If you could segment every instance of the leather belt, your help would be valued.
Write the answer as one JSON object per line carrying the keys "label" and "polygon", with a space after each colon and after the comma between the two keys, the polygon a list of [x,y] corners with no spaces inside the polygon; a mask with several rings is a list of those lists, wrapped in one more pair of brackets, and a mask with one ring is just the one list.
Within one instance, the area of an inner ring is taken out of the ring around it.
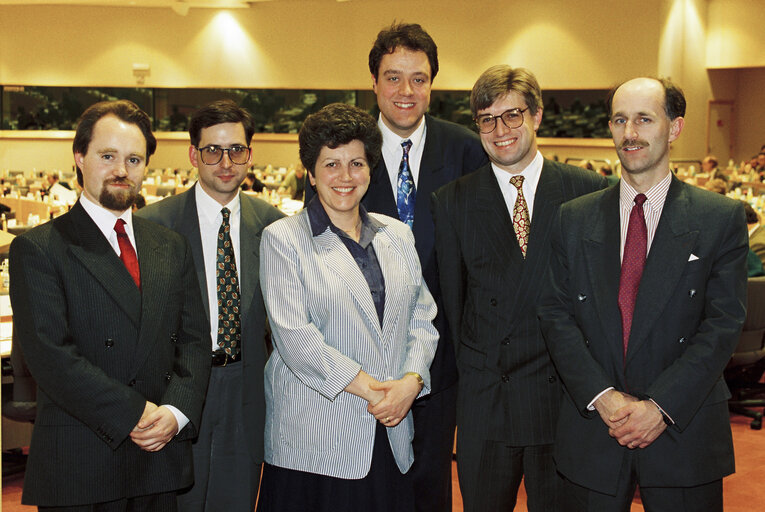
{"label": "leather belt", "polygon": [[212,352],[212,367],[218,367],[225,366],[241,361],[241,352],[239,352],[234,355],[230,355],[221,350]]}

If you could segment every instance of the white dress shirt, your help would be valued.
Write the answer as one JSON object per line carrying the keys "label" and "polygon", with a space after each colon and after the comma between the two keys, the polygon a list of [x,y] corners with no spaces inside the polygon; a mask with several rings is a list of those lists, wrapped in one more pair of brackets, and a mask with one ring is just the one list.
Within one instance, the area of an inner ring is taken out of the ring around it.
{"label": "white dress shirt", "polygon": [[424,115],[418,126],[412,134],[408,138],[403,138],[396,134],[385,125],[380,116],[377,122],[383,136],[382,154],[394,194],[396,195],[398,188],[398,179],[399,169],[403,155],[403,149],[401,144],[406,140],[410,140],[412,145],[409,151],[409,165],[415,185],[417,188],[420,167],[426,138],[426,125]]}
{"label": "white dress shirt", "polygon": [[216,276],[218,233],[223,219],[221,211],[224,207],[229,209],[230,235],[234,249],[240,298],[242,294],[240,275],[241,271],[240,264],[241,260],[240,245],[240,216],[241,206],[240,195],[237,193],[233,200],[223,206],[204,191],[198,182],[195,187],[195,196],[204,262],[207,293],[208,298],[212,345],[212,350],[218,350],[218,302]]}
{"label": "white dress shirt", "polygon": [[[110,244],[117,255],[121,254],[116,232],[114,229],[117,219],[123,219],[125,222],[125,230],[136,253],[136,258],[138,254],[132,222],[132,211],[130,207],[117,217],[112,211],[105,209],[102,205],[92,202],[84,193],[80,195],[80,203],[90,217],[94,222]],[[179,410],[175,406],[164,404],[173,414],[178,424],[178,433],[189,423],[188,417]]]}
{"label": "white dress shirt", "polygon": [[492,162],[491,166],[497,180],[508,210],[511,220],[513,217],[513,209],[517,198],[518,192],[517,188],[509,182],[511,178],[519,175],[524,177],[522,188],[524,197],[528,206],[529,222],[533,220],[533,208],[536,189],[539,181],[544,160],[540,152],[538,150],[535,157],[524,170],[517,174],[512,174],[500,168]]}

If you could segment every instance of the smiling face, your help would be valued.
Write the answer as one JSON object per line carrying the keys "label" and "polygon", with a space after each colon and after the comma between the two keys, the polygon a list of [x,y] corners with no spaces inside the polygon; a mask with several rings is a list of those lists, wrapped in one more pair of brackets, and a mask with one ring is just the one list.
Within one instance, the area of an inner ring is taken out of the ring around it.
{"label": "smiling face", "polygon": [[[224,152],[221,160],[216,164],[210,165],[203,163],[199,150],[192,145],[189,150],[189,156],[191,163],[199,170],[199,182],[204,191],[221,205],[227,205],[236,195],[245,177],[252,158],[251,152],[246,162],[242,164],[234,164],[230,159],[229,152]],[[235,146],[249,147],[250,143],[246,138],[244,126],[240,123],[222,123],[204,128],[200,132],[199,148],[214,146],[225,149]]]}
{"label": "smiling face", "polygon": [[[512,174],[518,174],[529,165],[536,155],[537,151],[536,132],[542,120],[542,111],[540,107],[536,114],[532,115],[528,109],[523,114],[523,123],[520,127],[511,129],[507,127],[501,119],[497,119],[496,127],[491,133],[480,133],[481,142],[491,161],[500,168]],[[508,110],[515,109],[522,110],[528,107],[521,93],[510,91],[505,95],[498,98],[490,107],[477,111],[477,118],[487,115],[498,116]]]}
{"label": "smiling face", "polygon": [[417,127],[428,108],[430,100],[431,84],[431,70],[427,55],[422,51],[414,51],[399,47],[394,52],[384,55],[380,62],[377,80],[372,75],[373,87],[384,124],[395,133],[403,138],[409,137]]}
{"label": "smiling face", "polygon": [[83,180],[83,193],[91,200],[118,215],[131,207],[137,196],[141,186],[147,161],[146,139],[138,126],[124,121],[111,114],[100,118],[93,127],[92,136],[86,154],[74,153],[75,162],[82,172]]}
{"label": "smiling face", "polygon": [[622,176],[632,185],[639,189],[635,180],[639,181],[649,188],[665,177],[669,170],[669,155],[670,143],[678,138],[684,123],[682,116],[670,121],[665,111],[665,92],[660,82],[652,79],[638,78],[627,82],[617,89],[612,99],[612,113],[609,125],[617,153],[623,168]]}
{"label": "smiling face", "polygon": [[341,229],[348,225],[353,225],[358,217],[359,203],[366,192],[370,182],[370,170],[367,160],[363,143],[359,140],[354,140],[346,144],[333,149],[325,146],[321,149],[312,173],[308,173],[310,182],[315,187],[318,198],[332,222]]}

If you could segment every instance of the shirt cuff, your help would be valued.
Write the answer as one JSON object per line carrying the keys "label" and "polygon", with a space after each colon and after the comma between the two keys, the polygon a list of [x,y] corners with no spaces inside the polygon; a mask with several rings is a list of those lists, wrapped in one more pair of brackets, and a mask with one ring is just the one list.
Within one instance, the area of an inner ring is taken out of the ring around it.
{"label": "shirt cuff", "polygon": [[[648,400],[654,404],[659,410],[665,420],[665,423],[667,423],[667,425],[674,425],[675,423],[674,421],[658,403],[652,398],[648,398]],[[668,424],[666,420],[670,421],[669,422]]]}
{"label": "shirt cuff", "polygon": [[594,397],[592,401],[587,405],[587,410],[591,411],[595,411],[594,403],[603,395],[607,392],[614,389],[613,385],[612,387],[607,388]]}
{"label": "shirt cuff", "polygon": [[165,407],[170,410],[170,411],[174,416],[178,424],[178,431],[176,435],[182,431],[185,426],[189,423],[189,419],[177,408],[175,406],[164,404],[164,408]]}

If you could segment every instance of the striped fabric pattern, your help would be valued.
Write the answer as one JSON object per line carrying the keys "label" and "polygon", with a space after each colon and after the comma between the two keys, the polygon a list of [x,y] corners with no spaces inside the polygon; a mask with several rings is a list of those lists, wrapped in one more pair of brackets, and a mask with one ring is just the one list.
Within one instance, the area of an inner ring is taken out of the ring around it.
{"label": "striped fabric pattern", "polygon": [[[409,371],[420,373],[425,383],[421,395],[430,392],[430,366],[439,338],[432,324],[437,308],[423,279],[412,233],[406,225],[390,217],[369,213],[386,225],[376,234],[373,244],[386,282],[386,299],[383,326],[380,325],[368,285],[352,256],[339,238],[329,230],[312,237],[306,210],[295,216],[281,220],[264,229],[261,247],[260,276],[275,348],[267,364],[265,377],[267,412],[265,441],[266,461],[273,465],[341,478],[356,479],[364,477],[370,468],[376,419],[367,412],[367,401],[342,391],[362,369],[378,380],[398,379]],[[389,441],[399,469],[405,473],[413,462],[411,442],[414,432],[410,413],[397,427],[387,429]]]}

